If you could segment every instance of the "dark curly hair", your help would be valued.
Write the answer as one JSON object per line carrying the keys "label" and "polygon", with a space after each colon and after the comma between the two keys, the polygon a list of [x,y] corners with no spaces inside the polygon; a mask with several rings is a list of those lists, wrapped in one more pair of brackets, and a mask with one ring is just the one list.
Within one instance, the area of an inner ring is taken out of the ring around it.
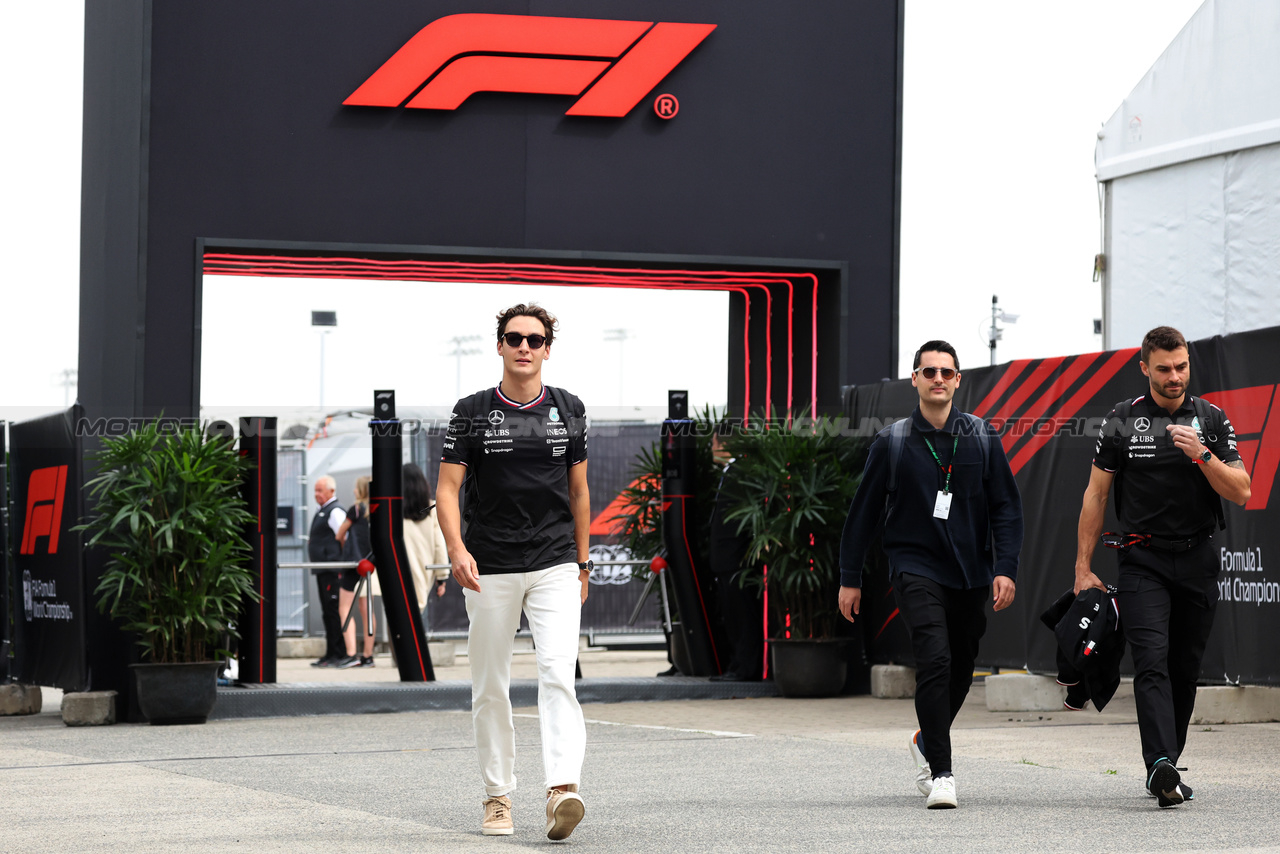
{"label": "dark curly hair", "polygon": [[525,316],[534,318],[542,323],[547,346],[552,344],[558,320],[545,309],[535,303],[522,304],[512,306],[497,315],[497,338],[501,339],[506,330],[506,326],[511,319],[518,316]]}

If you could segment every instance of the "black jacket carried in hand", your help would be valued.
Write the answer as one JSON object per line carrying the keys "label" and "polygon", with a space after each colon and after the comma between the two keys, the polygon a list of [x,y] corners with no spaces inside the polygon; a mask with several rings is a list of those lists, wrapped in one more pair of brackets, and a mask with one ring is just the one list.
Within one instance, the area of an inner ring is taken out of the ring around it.
{"label": "black jacket carried in hand", "polygon": [[1110,586],[1106,591],[1091,587],[1074,596],[1069,590],[1043,613],[1040,619],[1055,632],[1060,652],[1058,681],[1063,684],[1073,684],[1082,680],[1096,709],[1101,711],[1114,695],[1120,683],[1120,662],[1125,648],[1116,590]]}

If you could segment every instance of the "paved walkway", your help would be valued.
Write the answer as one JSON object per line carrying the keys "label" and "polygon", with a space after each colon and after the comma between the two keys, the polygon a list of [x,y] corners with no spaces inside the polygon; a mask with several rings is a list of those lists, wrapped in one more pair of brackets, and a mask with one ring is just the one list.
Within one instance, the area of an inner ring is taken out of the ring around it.
{"label": "paved walkway", "polygon": [[[585,705],[589,741],[583,788],[588,816],[565,846],[599,852],[804,851],[1020,852],[1037,851],[1280,851],[1280,802],[1275,785],[1280,723],[1193,728],[1184,758],[1197,800],[1174,810],[1160,810],[1141,791],[1142,772],[1131,693],[1124,691],[1105,713],[991,713],[978,684],[956,723],[953,742],[961,809],[929,812],[914,788],[906,747],[913,720],[913,702],[854,697],[817,700],[764,699]],[[543,848],[540,771],[536,709],[517,709],[518,777],[514,838],[482,838],[478,832],[481,796],[469,714],[460,712],[217,721],[201,726],[67,729],[47,697],[45,714],[0,720],[0,821],[7,851],[439,852]],[[651,675],[662,654],[616,653],[617,661],[584,653],[583,670],[596,675]],[[394,678],[394,668],[381,666],[332,678]],[[517,655],[517,670],[532,659]]]}

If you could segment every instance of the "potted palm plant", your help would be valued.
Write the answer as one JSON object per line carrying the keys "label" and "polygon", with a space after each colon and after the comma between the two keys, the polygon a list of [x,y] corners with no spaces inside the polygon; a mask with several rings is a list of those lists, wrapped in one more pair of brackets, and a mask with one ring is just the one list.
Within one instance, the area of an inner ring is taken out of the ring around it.
{"label": "potted palm plant", "polygon": [[229,438],[203,435],[198,429],[181,429],[173,422],[157,421],[118,437],[105,438],[94,458],[100,474],[87,484],[96,515],[79,528],[89,534],[88,546],[104,548],[108,556],[96,590],[98,610],[111,614],[124,630],[137,635],[144,663],[130,665],[135,675],[139,706],[152,724],[204,723],[216,700],[217,661],[224,638],[235,633],[233,623],[243,600],[257,601],[247,560],[249,549],[242,532],[251,519],[240,489],[250,463],[236,453]]}
{"label": "potted palm plant", "polygon": [[847,678],[847,657],[838,630],[842,621],[837,608],[840,538],[847,511],[860,479],[866,445],[846,435],[847,420],[811,419],[802,416],[782,422],[762,421],[726,440],[726,448],[734,455],[736,475],[729,488],[732,508],[725,517],[750,537],[745,561],[761,571],[745,574],[742,581],[767,588],[772,614],[770,623],[774,635],[770,640],[772,672],[783,696],[816,696],[838,694]]}

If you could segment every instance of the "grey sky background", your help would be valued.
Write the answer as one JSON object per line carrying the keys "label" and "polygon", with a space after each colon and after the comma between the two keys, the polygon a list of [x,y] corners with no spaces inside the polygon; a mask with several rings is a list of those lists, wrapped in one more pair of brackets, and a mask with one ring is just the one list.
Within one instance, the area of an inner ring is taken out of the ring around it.
{"label": "grey sky background", "polygon": [[[1090,278],[1101,235],[1092,156],[1096,132],[1197,9],[1200,0],[907,0],[904,117],[899,376],[906,374],[914,347],[927,338],[943,337],[956,345],[964,368],[988,364],[985,337],[992,293],[1020,320],[1008,327],[997,355],[1003,361],[1099,350],[1091,321],[1100,315],[1100,289]],[[0,318],[0,362],[9,367],[0,383],[0,418],[22,419],[63,406],[62,371],[77,364],[83,2],[51,0],[40,4],[0,3],[0,73],[9,84],[4,122],[0,243],[8,259]],[[340,326],[326,342],[326,408],[366,404],[372,387],[397,387],[404,401],[424,406],[450,403],[459,384],[447,337],[475,332],[485,337],[468,345],[484,352],[462,359],[462,393],[493,383],[499,370],[489,331],[496,308],[531,295],[517,288],[449,295],[449,287],[418,283],[379,288],[376,299],[407,307],[398,341],[403,350],[397,364],[370,373],[369,336],[363,333],[367,289],[354,282],[206,279],[204,399],[207,404],[296,407],[319,405],[318,337],[308,324],[310,309],[338,310]],[[548,378],[603,406],[627,405],[660,406],[669,387],[689,388],[694,402],[723,403],[726,337],[722,295],[602,292],[542,287],[536,295],[563,318],[563,335],[547,365]],[[245,287],[272,288],[282,314],[267,333],[281,369],[251,382],[237,366],[249,356],[234,343],[253,331],[236,324],[219,301]],[[690,346],[676,351],[662,349],[653,331],[660,316],[674,319]],[[422,314],[454,317],[446,332],[439,323],[424,328]],[[627,342],[606,342],[606,329],[628,328]]]}

